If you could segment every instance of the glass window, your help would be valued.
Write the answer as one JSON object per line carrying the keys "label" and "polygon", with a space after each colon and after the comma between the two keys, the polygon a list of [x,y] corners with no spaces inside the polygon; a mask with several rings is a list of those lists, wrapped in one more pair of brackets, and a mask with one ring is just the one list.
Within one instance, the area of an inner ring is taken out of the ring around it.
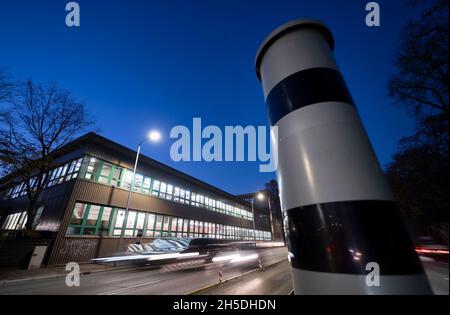
{"label": "glass window", "polygon": [[189,226],[189,235],[190,237],[194,237],[194,220],[190,220],[189,223],[190,223]]}
{"label": "glass window", "polygon": [[157,215],[156,219],[155,230],[161,230],[162,228],[163,216],[161,215]]}
{"label": "glass window", "polygon": [[176,231],[177,229],[177,218],[175,217],[172,218],[171,227],[171,231]]}
{"label": "glass window", "polygon": [[203,233],[203,222],[199,221],[198,224],[198,233],[201,234]]}
{"label": "glass window", "polygon": [[73,213],[70,223],[73,224],[81,224],[86,210],[86,204],[76,203]]}
{"label": "glass window", "polygon": [[90,235],[97,235],[105,233],[106,234],[109,232],[110,220],[112,212],[112,208],[104,206],[95,205],[79,203],[76,203],[72,215],[66,234],[71,235],[71,234]]}
{"label": "glass window", "polygon": [[41,205],[37,210],[32,224],[33,228],[36,228],[39,223],[41,215],[42,215],[44,209],[44,205]]}
{"label": "glass window", "polygon": [[134,189],[135,191],[139,191],[140,192],[142,188],[143,179],[143,175],[139,174],[136,174],[135,176],[135,180]]}
{"label": "glass window", "polygon": [[119,167],[114,166],[112,171],[110,184],[114,186],[120,186],[120,178],[122,171],[123,170]]}
{"label": "glass window", "polygon": [[167,187],[167,194],[166,199],[170,200],[172,199],[173,189],[173,185],[168,184]]}
{"label": "glass window", "polygon": [[151,182],[151,178],[147,177],[145,177],[143,183],[142,188],[142,192],[148,194],[150,193]]}
{"label": "glass window", "polygon": [[71,177],[74,178],[75,178],[80,169],[82,164],[83,158],[80,158],[74,162],[75,164],[73,171],[74,175],[74,176]]}
{"label": "glass window", "polygon": [[90,205],[89,208],[88,215],[86,221],[86,225],[90,226],[94,226],[97,224],[97,220],[99,215],[100,210],[100,206],[94,205]]}
{"label": "glass window", "polygon": [[124,189],[129,190],[131,186],[131,184],[133,177],[133,172],[129,170],[124,170],[124,177],[123,181],[122,186]]}
{"label": "glass window", "polygon": [[144,225],[145,217],[145,213],[141,212],[139,212],[137,217],[136,228],[137,229],[143,229]]}
{"label": "glass window", "polygon": [[167,187],[166,183],[162,182],[160,184],[160,190],[159,197],[162,198],[166,198],[166,191]]}
{"label": "glass window", "polygon": [[118,209],[117,214],[115,225],[116,228],[122,228],[123,226],[124,221],[125,217],[125,210],[119,210]]}
{"label": "glass window", "polygon": [[148,217],[147,230],[154,230],[155,228],[155,214],[148,214]]}
{"label": "glass window", "polygon": [[64,178],[66,174],[68,168],[68,164],[65,164],[65,165],[61,167],[61,172],[62,173],[58,174],[58,178],[57,183],[62,183],[64,180]]}
{"label": "glass window", "polygon": [[2,229],[9,230],[17,230],[22,229],[24,228],[27,221],[27,215],[26,211],[22,211],[24,212],[21,212],[10,214],[6,217],[5,221],[3,224]]}
{"label": "glass window", "polygon": [[112,210],[112,208],[108,207],[103,207],[103,210],[101,220],[101,227],[104,228],[108,228],[109,226],[109,222]]}
{"label": "glass window", "polygon": [[135,211],[130,211],[129,210],[128,215],[126,226],[127,229],[132,229],[134,228],[137,214]]}
{"label": "glass window", "polygon": [[[77,161],[74,161],[70,163],[68,168],[67,173],[69,174],[73,173],[75,166]],[[68,179],[70,179],[69,177]]]}
{"label": "glass window", "polygon": [[156,180],[154,180],[153,183],[152,191],[152,195],[157,196],[159,195],[160,185],[160,181]]}
{"label": "glass window", "polygon": [[102,165],[100,173],[98,178],[98,182],[106,184],[109,184],[110,182],[110,176],[112,169],[112,165],[108,163],[103,162]]}
{"label": "glass window", "polygon": [[164,215],[164,220],[163,229],[164,231],[168,231],[169,230],[170,218],[171,217],[165,216]]}
{"label": "glass window", "polygon": [[96,158],[90,157],[92,158],[89,158],[88,166],[87,167],[85,177],[87,179],[95,180],[95,174],[97,171],[99,166],[99,162]]}
{"label": "glass window", "polygon": [[176,202],[179,202],[180,193],[180,189],[179,187],[175,187],[174,190],[174,195],[173,193],[174,199],[172,199]]}

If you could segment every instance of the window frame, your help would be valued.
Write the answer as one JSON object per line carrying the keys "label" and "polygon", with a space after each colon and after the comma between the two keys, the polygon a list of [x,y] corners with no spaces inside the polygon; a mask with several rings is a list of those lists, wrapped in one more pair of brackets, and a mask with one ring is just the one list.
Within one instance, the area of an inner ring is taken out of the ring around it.
{"label": "window frame", "polygon": [[[114,216],[113,212],[115,208],[108,206],[78,202],[76,202],[71,214],[65,236],[93,236],[110,235],[112,228],[112,220]],[[85,206],[85,210],[80,224],[75,224],[71,223],[76,205],[77,204],[81,204]],[[99,211],[97,215],[96,224],[94,225],[88,225],[87,222],[90,211],[92,206],[98,206],[100,207]],[[108,221],[108,226],[105,228],[101,226],[103,213],[105,208],[111,208],[111,212]],[[80,228],[79,233],[74,233],[68,234],[69,228]],[[85,233],[84,234],[85,230],[94,230],[94,234],[89,234]]]}

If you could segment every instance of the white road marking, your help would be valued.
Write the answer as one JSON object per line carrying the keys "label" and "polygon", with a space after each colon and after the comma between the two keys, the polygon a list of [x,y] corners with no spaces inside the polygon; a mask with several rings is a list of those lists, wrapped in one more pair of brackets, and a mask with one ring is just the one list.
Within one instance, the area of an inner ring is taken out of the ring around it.
{"label": "white road marking", "polygon": [[141,287],[156,283],[160,282],[159,279],[158,281],[154,281],[141,284],[129,287],[123,288],[118,289],[102,293],[96,294],[99,295],[110,295],[123,293],[130,290]]}

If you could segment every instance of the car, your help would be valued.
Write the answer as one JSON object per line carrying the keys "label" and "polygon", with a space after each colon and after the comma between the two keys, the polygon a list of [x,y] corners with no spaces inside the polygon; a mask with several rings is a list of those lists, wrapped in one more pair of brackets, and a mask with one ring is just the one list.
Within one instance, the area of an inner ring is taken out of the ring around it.
{"label": "car", "polygon": [[448,260],[449,249],[447,245],[439,244],[430,236],[422,236],[418,238],[415,247],[415,251],[421,256],[431,257],[431,258]]}

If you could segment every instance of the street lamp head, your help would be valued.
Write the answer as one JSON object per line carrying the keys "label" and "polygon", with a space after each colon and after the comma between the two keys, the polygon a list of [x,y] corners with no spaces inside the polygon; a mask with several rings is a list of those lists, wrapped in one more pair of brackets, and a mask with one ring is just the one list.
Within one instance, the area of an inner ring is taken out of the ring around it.
{"label": "street lamp head", "polygon": [[258,200],[263,200],[264,198],[264,194],[260,192],[258,192],[256,196]]}
{"label": "street lamp head", "polygon": [[161,138],[161,134],[160,132],[156,130],[153,130],[149,132],[148,137],[150,141],[155,142],[159,142]]}

